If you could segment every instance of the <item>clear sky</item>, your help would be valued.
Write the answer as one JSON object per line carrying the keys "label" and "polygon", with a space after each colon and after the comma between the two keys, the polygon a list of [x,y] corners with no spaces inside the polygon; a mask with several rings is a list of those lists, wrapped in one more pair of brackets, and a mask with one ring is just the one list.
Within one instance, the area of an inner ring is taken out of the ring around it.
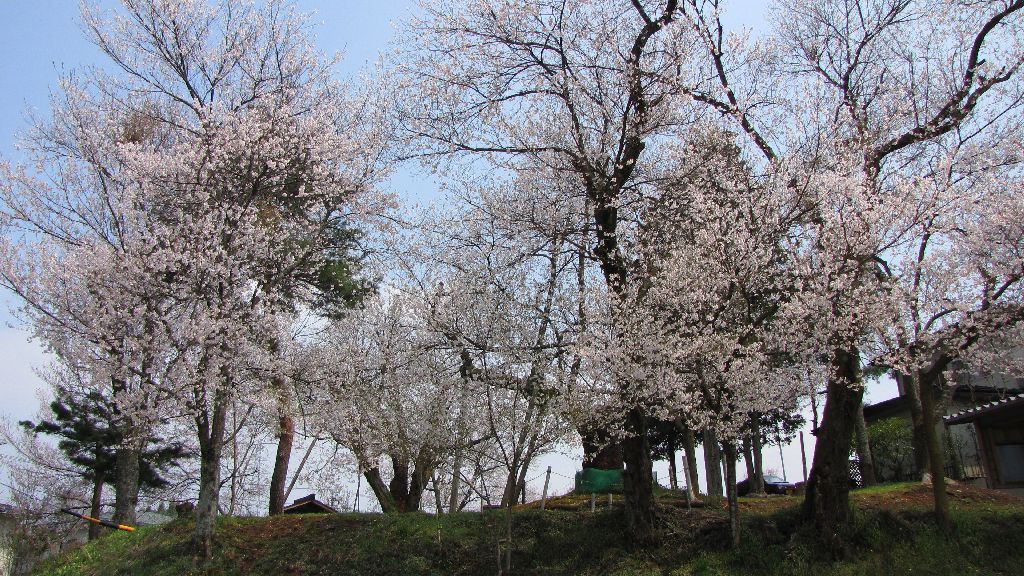
{"label": "clear sky", "polygon": [[[0,6],[0,154],[12,160],[19,157],[15,144],[18,133],[26,128],[25,114],[29,109],[45,116],[48,109],[48,95],[63,72],[104,62],[97,50],[86,41],[78,25],[78,0],[1,0]],[[321,23],[316,33],[317,43],[326,53],[342,52],[345,56],[338,73],[349,78],[371,66],[392,40],[395,23],[400,22],[416,8],[414,0],[299,0],[295,3],[302,10],[316,12],[315,20]],[[46,354],[15,325],[9,310],[13,300],[5,293],[0,295],[0,413],[16,420],[33,417],[39,405],[36,392],[40,382],[32,370],[46,363]],[[766,3],[759,0],[738,0],[729,4],[725,19],[728,25],[750,27],[756,32],[765,29]],[[434,194],[429,179],[413,177],[409,170],[403,170],[392,181],[393,191],[403,196],[418,199],[429,198]],[[537,473],[550,463],[556,472],[571,476],[578,457],[550,457],[538,464]],[[800,446],[796,443],[784,451],[789,479],[800,479]],[[777,449],[765,453],[765,468],[781,471]],[[895,394],[889,385],[870,392],[873,401],[882,400]],[[553,492],[561,492],[571,484],[570,479],[552,477]],[[808,436],[808,459],[812,452],[813,437]],[[102,0],[100,6],[114,6],[113,0]],[[667,473],[661,465],[661,478]]]}

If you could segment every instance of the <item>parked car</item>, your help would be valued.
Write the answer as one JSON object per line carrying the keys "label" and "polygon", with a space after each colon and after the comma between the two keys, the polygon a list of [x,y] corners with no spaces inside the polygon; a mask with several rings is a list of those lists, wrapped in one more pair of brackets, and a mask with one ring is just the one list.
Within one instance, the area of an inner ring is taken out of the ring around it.
{"label": "parked car", "polygon": [[[764,475],[765,491],[768,494],[793,494],[797,492],[803,483],[792,483],[774,475]],[[739,496],[744,496],[750,493],[750,486],[748,480],[744,480],[737,483],[737,491]]]}

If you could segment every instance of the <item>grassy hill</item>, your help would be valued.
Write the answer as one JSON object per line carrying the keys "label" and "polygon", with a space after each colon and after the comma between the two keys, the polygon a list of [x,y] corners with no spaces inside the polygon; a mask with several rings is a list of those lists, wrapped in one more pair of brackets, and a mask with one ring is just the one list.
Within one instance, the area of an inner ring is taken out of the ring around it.
{"label": "grassy hill", "polygon": [[[514,514],[513,573],[528,575],[659,575],[950,574],[1024,574],[1024,501],[984,490],[955,487],[950,489],[956,530],[951,536],[938,533],[929,520],[930,487],[900,483],[857,492],[855,522],[849,537],[854,553],[842,563],[821,559],[811,535],[801,531],[795,518],[800,498],[782,497],[740,499],[745,530],[741,547],[727,551],[728,531],[724,509],[687,509],[678,494],[660,494],[660,513],[666,527],[661,547],[637,552],[628,547],[621,509],[615,506],[590,514],[588,498],[567,496],[551,502],[553,510],[541,511],[527,504]],[[184,574],[265,575],[473,575],[497,573],[498,544],[504,530],[504,511],[437,516],[414,514],[385,516],[354,514],[221,519],[218,530],[218,553],[209,565],[199,566],[188,549],[191,526],[187,521],[110,535],[42,566],[35,574],[48,576],[93,575],[175,576]]]}

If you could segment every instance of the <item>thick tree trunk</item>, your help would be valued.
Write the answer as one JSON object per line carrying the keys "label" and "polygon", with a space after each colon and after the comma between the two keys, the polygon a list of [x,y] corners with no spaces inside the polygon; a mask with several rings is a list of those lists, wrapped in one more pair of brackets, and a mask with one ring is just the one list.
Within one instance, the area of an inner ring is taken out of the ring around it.
{"label": "thick tree trunk", "polygon": [[832,373],[827,386],[827,395],[821,424],[818,429],[814,458],[806,489],[802,512],[806,520],[813,523],[822,539],[834,556],[839,557],[846,553],[842,535],[849,519],[849,451],[856,424],[857,410],[863,395],[863,389],[860,385],[860,365],[859,352],[855,349],[851,351],[837,350],[832,363]]}
{"label": "thick tree trunk", "polygon": [[723,444],[725,456],[726,481],[731,541],[733,547],[739,546],[740,540],[740,525],[738,505],[738,494],[736,474],[736,462],[737,458],[736,447],[734,443],[730,441]]}
{"label": "thick tree trunk", "polygon": [[763,459],[763,445],[760,430],[752,436],[752,450],[754,469],[754,484],[751,489],[752,492],[758,494],[765,494],[765,489]]}
{"label": "thick tree trunk", "polygon": [[[93,482],[93,487],[90,510],[90,516],[94,518],[100,518],[102,503],[102,497],[104,482],[104,477],[102,473],[96,473]],[[98,538],[101,534],[102,527],[98,524],[90,522],[88,532],[88,540],[92,541]]]}
{"label": "thick tree trunk", "polygon": [[[430,464],[428,460],[419,459],[412,463],[400,457],[391,456],[394,476],[386,488],[397,512],[414,512],[420,510],[423,492],[425,491],[434,471],[434,466]],[[385,505],[382,500],[381,505],[383,511]],[[370,487],[374,486],[372,479]],[[379,478],[379,471],[376,476]]]}
{"label": "thick tree trunk", "polygon": [[871,486],[877,483],[868,433],[864,413],[862,400],[858,408],[856,418],[856,426],[855,430],[859,465],[861,473],[862,481],[864,486]]}
{"label": "thick tree trunk", "polygon": [[514,504],[518,495],[520,480],[520,469],[523,467],[516,456],[513,460],[506,476],[506,480],[502,494],[500,505],[504,507]]}
{"label": "thick tree trunk", "polygon": [[650,447],[648,442],[647,417],[640,408],[634,408],[628,413],[626,421],[628,437],[622,444],[625,463],[624,484],[624,496],[627,525],[634,544],[643,547],[657,545],[656,518],[653,493],[654,482]]}
{"label": "thick tree trunk", "polygon": [[601,428],[589,428],[580,431],[584,453],[582,468],[596,468],[606,470],[621,470],[624,464],[623,449],[622,443],[614,439],[612,435],[606,430]]}
{"label": "thick tree trunk", "polygon": [[915,377],[897,372],[895,377],[900,381],[900,385],[906,394],[911,414],[912,430],[912,443],[914,458],[914,477],[920,479],[929,467],[927,442],[922,405],[921,388]]}
{"label": "thick tree trunk", "polygon": [[408,490],[405,500],[404,511],[409,512],[415,512],[421,510],[422,497],[429,481],[433,474],[434,467],[418,460],[411,476]]}
{"label": "thick tree trunk", "polygon": [[396,456],[391,456],[393,475],[392,479],[388,484],[388,489],[397,507],[397,512],[408,512],[410,485],[410,477],[409,472],[410,464],[408,461]]}
{"label": "thick tree trunk", "polygon": [[271,478],[270,487],[269,514],[274,515],[283,513],[286,499],[286,487],[288,472],[295,434],[295,423],[288,411],[288,405],[279,405],[279,426],[278,441],[274,466]]}
{"label": "thick tree trunk", "polygon": [[117,448],[115,456],[115,508],[113,518],[115,523],[133,526],[137,523],[137,509],[139,489],[139,473],[141,449],[140,442],[136,440],[126,440],[124,445]]}
{"label": "thick tree trunk", "polygon": [[398,507],[387,484],[385,484],[381,476],[379,468],[378,467],[369,468],[364,471],[364,476],[378,501],[382,512],[386,514],[398,512]]}
{"label": "thick tree trunk", "polygon": [[948,530],[950,526],[948,500],[945,489],[945,481],[944,458],[938,432],[936,428],[937,420],[935,401],[935,389],[940,382],[942,367],[935,367],[927,372],[919,372],[917,380],[920,384],[923,417],[928,457],[931,475],[935,514],[940,527]]}
{"label": "thick tree trunk", "polygon": [[199,433],[200,463],[200,486],[195,512],[196,523],[194,537],[194,542],[200,555],[206,560],[212,556],[213,535],[215,530],[215,522],[218,510],[218,502],[220,486],[220,468],[224,443],[227,402],[218,391],[210,412],[203,412],[196,416]]}
{"label": "thick tree trunk", "polygon": [[722,456],[718,442],[717,435],[714,431],[709,429],[704,431],[703,436],[704,463],[705,467],[707,486],[707,495],[708,499],[714,502],[720,501],[724,494],[723,488],[722,467]]}

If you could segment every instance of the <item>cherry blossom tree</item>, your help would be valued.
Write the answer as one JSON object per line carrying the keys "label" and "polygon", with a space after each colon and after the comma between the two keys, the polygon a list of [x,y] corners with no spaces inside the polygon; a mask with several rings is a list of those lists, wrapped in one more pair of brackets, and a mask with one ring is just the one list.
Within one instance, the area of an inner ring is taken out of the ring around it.
{"label": "cherry blossom tree", "polygon": [[[12,235],[11,260],[20,271],[36,245],[56,259],[79,260],[111,289],[100,291],[74,273],[70,277],[95,303],[88,306],[87,326],[114,322],[121,332],[97,330],[80,340],[119,361],[115,382],[126,372],[138,377],[138,397],[146,400],[158,389],[179,400],[195,422],[201,463],[196,539],[201,552],[209,553],[217,504],[228,407],[235,396],[262,386],[249,367],[263,363],[282,322],[278,312],[289,310],[299,298],[316,296],[318,272],[331,259],[332,233],[351,220],[376,209],[377,196],[370,193],[383,159],[382,103],[372,93],[356,94],[331,80],[331,65],[310,47],[307,20],[280,1],[261,6],[232,1],[218,2],[127,1],[116,18],[89,7],[83,10],[84,27],[111,64],[111,70],[73,76],[65,82],[62,99],[55,108],[56,129],[40,131],[39,148],[48,183],[19,168],[8,169],[6,224],[27,229],[45,241],[33,245],[34,237]],[[19,293],[39,316],[51,317],[28,290]],[[20,274],[20,278],[54,280],[53,266],[43,274]],[[149,364],[160,359],[161,379],[150,378]],[[121,352],[143,350],[141,360]]]}
{"label": "cherry blossom tree", "polygon": [[[636,193],[638,183],[651,176],[651,154],[644,149],[681,128],[686,67],[681,66],[691,49],[690,28],[679,25],[676,0],[655,6],[641,1],[625,7],[613,2],[541,2],[525,5],[509,2],[446,2],[428,7],[424,18],[414,21],[406,35],[416,39],[398,63],[402,77],[414,90],[427,96],[422,106],[412,106],[402,120],[421,146],[417,153],[433,157],[484,156],[504,167],[517,170],[548,168],[559,173],[577,196],[587,201],[594,243],[586,256],[597,260],[608,289],[615,294],[627,292],[633,284],[624,247],[620,242],[620,211]],[[640,406],[627,415],[629,435],[625,441],[627,516],[632,532],[641,542],[654,540],[653,479],[646,437],[646,413]],[[623,397],[630,396],[630,381],[618,382]]]}
{"label": "cherry blossom tree", "polygon": [[848,512],[846,470],[847,449],[861,395],[860,372],[863,337],[893,315],[878,268],[888,252],[898,250],[937,208],[935,195],[915,193],[913,183],[924,174],[916,159],[928,157],[966,133],[983,138],[1000,124],[998,119],[1017,110],[1017,72],[1023,59],[1019,37],[1021,2],[992,2],[968,6],[958,3],[866,2],[782,3],[789,16],[779,23],[781,46],[791,61],[781,69],[792,72],[804,97],[794,97],[789,106],[800,123],[788,148],[799,154],[802,175],[795,178],[813,193],[813,236],[804,263],[812,281],[802,292],[802,303],[824,329],[820,342],[829,355],[832,373],[804,508],[826,535],[835,535]]}

